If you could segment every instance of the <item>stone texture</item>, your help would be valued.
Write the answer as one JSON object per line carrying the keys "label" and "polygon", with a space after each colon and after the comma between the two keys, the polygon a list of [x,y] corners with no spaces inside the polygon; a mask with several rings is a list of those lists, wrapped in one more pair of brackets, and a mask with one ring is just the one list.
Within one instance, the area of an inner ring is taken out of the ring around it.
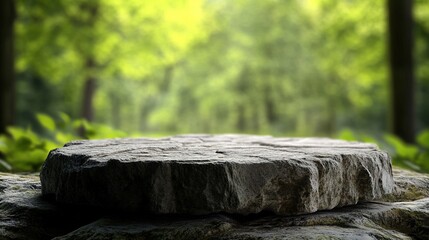
{"label": "stone texture", "polygon": [[71,231],[80,225],[84,224],[93,220],[88,213],[74,209],[62,209],[44,200],[41,196],[41,184],[38,176],[32,175],[17,175],[4,173],[0,173],[0,239],[50,239],[55,236],[61,235]]}
{"label": "stone texture", "polygon": [[227,135],[187,135],[160,139],[125,139],[71,142],[64,147],[51,151],[41,171],[42,193],[60,203],[95,207],[129,212],[138,211],[160,214],[205,214],[222,212],[236,214],[250,214],[265,211],[285,215],[309,213],[381,198],[392,191],[393,185],[391,164],[389,155],[377,149],[376,145],[328,139],[308,138],[275,138],[267,136]]}
{"label": "stone texture", "polygon": [[26,239],[30,240],[49,239],[90,239],[94,240],[101,239],[172,239],[176,240],[195,239],[256,239],[260,240],[279,239],[429,239],[429,195],[428,191],[429,181],[429,175],[395,169],[393,172],[395,184],[393,192],[385,197],[392,202],[368,202],[346,207],[297,216],[277,216],[273,214],[263,213],[246,216],[226,214],[212,214],[203,216],[175,215],[167,215],[143,216],[139,214],[131,216],[127,215],[120,215],[108,211],[93,213],[87,209],[76,208],[70,209],[66,206],[53,204],[41,197],[41,187],[37,177],[30,175],[17,175],[0,173],[0,239]]}
{"label": "stone texture", "polygon": [[143,239],[147,240],[154,239],[176,239],[180,240],[191,239],[226,239],[231,240],[236,239],[257,240],[292,239],[423,239],[429,239],[429,195],[425,198],[414,201],[388,203],[376,202],[369,202],[343,208],[297,216],[256,215],[249,217],[239,217],[235,215],[213,215],[199,218],[193,217],[178,219],[170,216],[147,219],[134,220],[117,218],[104,218],[82,227],[70,233],[54,239],[60,240],[99,239]]}
{"label": "stone texture", "polygon": [[385,195],[381,200],[391,202],[405,201],[416,200],[429,196],[429,175],[426,175],[415,172],[405,170],[401,169],[393,169],[394,177],[394,188],[392,193]]}
{"label": "stone texture", "polygon": [[75,239],[104,239],[108,238],[127,239],[176,239],[180,240],[191,239],[238,239],[244,240],[307,239],[429,239],[429,175],[396,169],[394,170],[395,190],[388,197],[391,202],[369,202],[332,210],[297,216],[254,215],[248,217],[233,215],[212,215],[204,217],[191,217],[185,218],[166,216],[147,219],[136,219],[106,218],[100,219],[56,239],[60,240]]}

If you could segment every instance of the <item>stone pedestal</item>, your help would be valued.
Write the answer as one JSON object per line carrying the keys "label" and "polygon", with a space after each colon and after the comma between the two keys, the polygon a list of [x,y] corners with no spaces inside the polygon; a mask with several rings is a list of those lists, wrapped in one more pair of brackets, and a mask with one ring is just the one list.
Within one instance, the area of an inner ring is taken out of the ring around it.
{"label": "stone pedestal", "polygon": [[159,139],[128,139],[80,141],[70,143],[62,148],[51,151],[41,171],[42,194],[60,203],[114,210],[121,212],[142,212],[154,214],[187,214],[198,215],[216,213],[227,213],[245,215],[263,212],[270,212],[280,215],[292,215],[309,213],[381,198],[385,194],[391,193],[393,188],[391,162],[389,156],[374,145],[321,138],[276,138],[268,136],[233,135],[185,135]]}
{"label": "stone pedestal", "polygon": [[259,239],[429,239],[429,175],[396,169],[392,172],[389,156],[373,145],[369,144],[317,138],[275,138],[267,136],[232,135],[187,135],[160,139],[125,139],[73,142],[50,152],[40,176],[41,184],[37,176],[0,173],[0,239],[27,239],[31,240],[52,239],[60,240],[99,239],[175,239],[179,240],[202,239]]}

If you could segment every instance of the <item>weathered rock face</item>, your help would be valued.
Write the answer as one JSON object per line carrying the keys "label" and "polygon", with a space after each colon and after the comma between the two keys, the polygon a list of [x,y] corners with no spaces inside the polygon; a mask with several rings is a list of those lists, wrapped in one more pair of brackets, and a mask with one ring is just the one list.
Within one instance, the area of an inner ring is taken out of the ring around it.
{"label": "weathered rock face", "polygon": [[82,227],[70,233],[54,239],[60,240],[99,239],[219,239],[253,239],[257,240],[292,239],[429,239],[429,233],[429,197],[421,200],[412,202],[382,203],[366,203],[327,212],[320,212],[307,215],[283,217],[270,215],[247,219],[237,218],[233,216],[215,215],[203,218],[186,219],[162,218],[154,220],[130,220],[114,218],[104,218]]}
{"label": "weathered rock face", "polygon": [[62,209],[42,199],[41,194],[41,187],[39,177],[34,175],[17,175],[0,173],[0,239],[49,239],[56,236],[68,233],[79,226],[94,219],[91,215],[86,212],[73,209]]}
{"label": "weathered rock face", "polygon": [[429,196],[429,175],[426,175],[400,169],[394,169],[394,183],[395,181],[393,192],[384,196],[381,200],[390,202],[394,202],[416,200],[421,199]]}
{"label": "weathered rock face", "polygon": [[236,214],[250,214],[265,211],[286,215],[308,213],[380,198],[394,189],[389,155],[377,149],[374,145],[336,140],[311,138],[280,138],[238,135],[186,135],[160,139],[124,139],[74,142],[51,152],[43,167],[41,174],[42,193],[62,203],[128,211],[141,211],[159,214],[205,214],[222,212]]}
{"label": "weathered rock face", "polygon": [[369,202],[332,210],[296,216],[278,216],[266,213],[247,216],[220,214],[213,214],[202,216],[171,215],[137,216],[118,215],[108,211],[96,213],[92,209],[70,208],[65,206],[55,205],[41,198],[41,187],[37,177],[30,175],[17,175],[0,173],[0,239],[22,239],[33,240],[54,238],[59,239],[143,239],[147,240],[166,239],[182,240],[189,239],[256,239],[260,240],[281,239],[429,239],[429,175],[420,174],[401,170],[393,170],[395,183],[394,192],[384,197],[391,202]]}
{"label": "weathered rock face", "polygon": [[[279,239],[425,239],[429,239],[429,195],[427,187],[429,183],[429,175],[419,174],[401,170],[395,170],[395,191],[388,197],[394,202],[369,202],[333,210],[297,216],[254,215],[246,217],[234,215],[222,215],[218,214],[201,217],[189,217],[159,216],[143,219],[103,218],[55,239],[138,239],[243,239],[249,240],[254,239],[262,240]],[[395,198],[399,198],[402,202],[395,202]]]}

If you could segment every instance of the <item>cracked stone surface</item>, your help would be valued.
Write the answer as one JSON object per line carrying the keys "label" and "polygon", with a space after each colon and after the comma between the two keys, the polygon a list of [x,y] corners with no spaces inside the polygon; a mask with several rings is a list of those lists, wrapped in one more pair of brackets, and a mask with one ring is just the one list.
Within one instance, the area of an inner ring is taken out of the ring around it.
{"label": "cracked stone surface", "polygon": [[276,138],[268,136],[234,135],[184,135],[158,139],[126,139],[81,141],[73,142],[61,148],[51,151],[41,171],[42,194],[60,203],[93,207],[128,212],[138,211],[156,214],[194,214],[227,213],[244,215],[263,212],[270,212],[281,215],[293,215],[331,209],[337,207],[356,204],[360,201],[368,201],[379,199],[393,191],[393,183],[391,163],[389,156],[374,145],[361,143],[319,138]]}

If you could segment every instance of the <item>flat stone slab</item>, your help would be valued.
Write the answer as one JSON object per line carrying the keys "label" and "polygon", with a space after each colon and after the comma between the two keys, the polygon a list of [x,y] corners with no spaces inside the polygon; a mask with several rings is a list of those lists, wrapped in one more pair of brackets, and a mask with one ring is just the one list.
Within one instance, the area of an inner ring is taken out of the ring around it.
{"label": "flat stone slab", "polygon": [[204,214],[221,212],[246,215],[266,211],[282,215],[289,215],[309,213],[381,198],[393,190],[391,160],[385,152],[379,150],[375,145],[322,138],[278,138],[267,136],[235,135],[183,135],[160,139],[151,138],[78,141],[67,144],[62,148],[51,151],[43,167],[41,174],[42,194],[61,203],[96,207],[128,212],[138,211],[157,214]]}

